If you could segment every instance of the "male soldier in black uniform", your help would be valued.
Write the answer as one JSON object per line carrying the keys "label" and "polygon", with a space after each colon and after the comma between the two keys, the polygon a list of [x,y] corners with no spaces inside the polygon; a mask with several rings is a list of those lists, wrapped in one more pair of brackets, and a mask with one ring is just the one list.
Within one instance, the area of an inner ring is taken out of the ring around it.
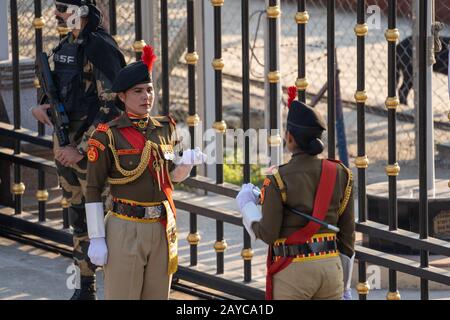
{"label": "male soldier in black uniform", "polygon": [[[315,110],[298,101],[292,101],[295,97],[296,89],[291,89],[290,106],[287,122],[286,140],[288,150],[294,154],[289,163],[271,171],[261,190],[260,201],[262,205],[262,213],[256,206],[258,199],[254,192],[256,187],[250,184],[244,185],[236,200],[243,216],[243,223],[251,236],[262,240],[269,245],[266,299],[288,300],[323,299],[351,299],[350,284],[354,253],[354,214],[351,171],[338,161],[324,160],[317,157],[325,149],[320,137],[327,126],[320,114]],[[290,208],[340,228],[338,233],[294,213]]]}
{"label": "male soldier in black uniform", "polygon": [[[74,251],[74,263],[79,269],[76,274],[81,276],[76,282],[81,285],[75,291],[71,299],[75,300],[96,299],[95,288],[95,272],[96,266],[91,263],[87,255],[89,240],[87,234],[86,216],[84,204],[85,199],[88,138],[98,124],[107,122],[119,115],[120,111],[116,109],[113,103],[115,95],[109,92],[116,75],[125,64],[124,58],[113,38],[101,26],[102,14],[95,5],[95,0],[60,0],[55,2],[56,8],[55,15],[59,23],[67,25],[71,31],[59,44],[53,51],[54,69],[53,73],[59,96],[64,105],[69,117],[69,137],[71,144],[62,148],[58,144],[58,139],[54,139],[54,150],[59,179],[64,195],[70,204],[69,211],[70,224],[73,229]],[[36,119],[45,124],[53,126],[46,112],[50,108],[44,94],[40,106],[33,108],[32,112]]]}
{"label": "male soldier in black uniform", "polygon": [[[151,117],[149,113],[153,105],[154,91],[150,74],[155,58],[151,46],[144,47],[143,61],[136,62],[123,69],[119,74],[113,85],[113,90],[118,93],[118,103],[126,110],[120,117],[106,124],[99,125],[89,141],[87,180],[87,196],[86,207],[90,244],[88,254],[94,264],[104,267],[105,281],[105,300],[168,300],[172,275],[177,269],[177,237],[175,216],[176,211],[172,197],[173,183],[181,182],[188,177],[193,166],[205,162],[205,157],[198,149],[185,151],[180,161],[176,161],[175,147],[178,143],[175,133],[175,123],[170,116]],[[113,198],[113,208],[104,220],[101,192],[107,180],[111,185],[111,194]]]}

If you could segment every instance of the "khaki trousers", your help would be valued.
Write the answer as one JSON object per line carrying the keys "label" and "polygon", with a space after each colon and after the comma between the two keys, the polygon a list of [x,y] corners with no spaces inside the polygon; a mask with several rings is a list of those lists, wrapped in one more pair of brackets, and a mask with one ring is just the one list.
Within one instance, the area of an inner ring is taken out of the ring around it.
{"label": "khaki trousers", "polygon": [[286,268],[274,275],[273,282],[273,300],[342,300],[343,294],[343,273],[341,261],[339,257],[331,257],[323,259],[309,261],[293,262]]}
{"label": "khaki trousers", "polygon": [[106,219],[106,240],[108,248],[108,259],[107,264],[104,268],[105,280],[105,300],[168,300],[170,291],[171,279],[167,272],[168,268],[168,249],[165,231],[161,223],[145,223],[123,220],[109,213]]}

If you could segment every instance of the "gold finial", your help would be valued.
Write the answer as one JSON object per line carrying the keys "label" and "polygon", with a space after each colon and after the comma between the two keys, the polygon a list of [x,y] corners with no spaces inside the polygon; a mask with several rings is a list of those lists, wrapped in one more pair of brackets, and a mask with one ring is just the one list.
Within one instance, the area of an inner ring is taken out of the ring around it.
{"label": "gold finial", "polygon": [[295,19],[297,24],[307,24],[309,21],[309,13],[306,11],[302,11],[304,12],[297,12],[295,16]]}
{"label": "gold finial", "polygon": [[394,29],[387,29],[385,33],[386,40],[389,42],[397,42],[400,36],[399,30],[396,28]]}
{"label": "gold finial", "polygon": [[227,248],[227,242],[224,240],[220,240],[222,241],[216,241],[214,245],[214,248],[217,253],[221,253],[225,251]]}
{"label": "gold finial", "polygon": [[147,45],[146,44],[144,40],[137,40],[139,41],[135,41],[133,45],[133,50],[136,52],[143,52],[143,48]]}
{"label": "gold finial", "polygon": [[356,157],[355,162],[355,166],[360,169],[367,169],[369,165],[369,160],[367,155],[363,156],[360,156]]}
{"label": "gold finial", "polygon": [[199,233],[197,232],[195,233],[190,233],[187,238],[188,243],[191,245],[198,245],[201,239],[201,237]]}
{"label": "gold finial", "polygon": [[62,26],[58,26],[57,29],[58,32],[60,36],[65,36],[69,33],[70,29],[66,27]]}
{"label": "gold finial", "polygon": [[197,127],[201,120],[198,114],[194,114],[196,115],[191,115],[187,117],[186,122],[189,127]]}
{"label": "gold finial", "polygon": [[386,298],[388,300],[401,300],[401,296],[399,292],[400,291],[395,291],[397,292],[388,292]]}
{"label": "gold finial", "polygon": [[268,79],[270,83],[278,83],[280,81],[281,77],[281,73],[278,71],[272,71],[268,73]]}
{"label": "gold finial", "polygon": [[224,2],[224,0],[211,0],[212,5],[215,6],[223,6]]}
{"label": "gold finial", "polygon": [[282,143],[282,139],[280,135],[273,135],[268,138],[268,143],[270,147],[277,147],[281,145]]}
{"label": "gold finial", "polygon": [[354,96],[357,103],[366,103],[366,102],[368,98],[366,91],[357,91]]}
{"label": "gold finial", "polygon": [[241,252],[241,256],[243,259],[243,260],[247,261],[252,260],[254,253],[252,248],[247,248],[249,249],[243,249]]}
{"label": "gold finial", "polygon": [[388,176],[398,176],[400,172],[400,167],[398,163],[396,163],[392,165],[387,165],[386,168],[386,172]]}
{"label": "gold finial", "polygon": [[222,120],[223,121],[215,122],[213,125],[213,130],[214,128],[217,132],[221,133],[225,133],[227,129],[227,125],[226,122]]}
{"label": "gold finial", "polygon": [[309,82],[307,78],[298,78],[296,81],[295,85],[296,85],[298,91],[305,91],[309,85]]}
{"label": "gold finial", "polygon": [[41,88],[39,79],[37,78],[35,78],[33,82],[35,88],[37,89]]}
{"label": "gold finial", "polygon": [[193,52],[191,53],[187,53],[185,56],[185,60],[188,65],[196,65],[199,59],[197,52]]}
{"label": "gold finial", "polygon": [[33,22],[33,25],[35,29],[42,29],[45,25],[45,21],[43,17],[36,17]]}
{"label": "gold finial", "polygon": [[399,98],[395,96],[396,97],[388,97],[385,102],[386,108],[391,109],[397,109],[400,103]]}
{"label": "gold finial", "polygon": [[369,293],[370,287],[368,283],[369,282],[361,282],[357,284],[356,289],[359,295],[367,295]]}
{"label": "gold finial", "polygon": [[366,36],[368,33],[369,29],[367,23],[363,23],[365,24],[357,24],[354,29],[356,36]]}
{"label": "gold finial", "polygon": [[36,194],[36,197],[39,203],[40,202],[47,201],[49,197],[49,194],[47,190],[38,190]]}
{"label": "gold finial", "polygon": [[212,63],[213,68],[216,70],[223,70],[224,66],[225,66],[223,58],[217,58],[219,59],[214,59]]}
{"label": "gold finial", "polygon": [[70,205],[67,199],[68,198],[63,197],[61,200],[61,204],[60,202],[62,208],[65,209],[69,208]]}
{"label": "gold finial", "polygon": [[13,194],[18,195],[23,195],[25,192],[26,188],[24,183],[13,184],[12,190]]}
{"label": "gold finial", "polygon": [[115,41],[119,44],[121,41],[122,40],[121,36],[120,36],[117,34],[112,36]]}
{"label": "gold finial", "polygon": [[281,14],[281,11],[279,6],[269,6],[267,9],[267,18],[274,19],[279,18]]}

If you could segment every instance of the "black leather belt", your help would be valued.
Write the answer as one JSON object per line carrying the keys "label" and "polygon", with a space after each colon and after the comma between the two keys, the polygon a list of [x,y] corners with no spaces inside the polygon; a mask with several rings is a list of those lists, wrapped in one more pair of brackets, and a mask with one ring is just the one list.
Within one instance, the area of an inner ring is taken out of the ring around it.
{"label": "black leather belt", "polygon": [[113,202],[113,212],[122,215],[133,218],[144,219],[154,219],[163,218],[166,214],[164,205],[160,205],[152,207],[133,206],[131,205],[125,204],[118,202]]}
{"label": "black leather belt", "polygon": [[331,241],[319,242],[311,243],[307,243],[296,245],[283,245],[273,246],[273,255],[281,257],[294,257],[303,255],[307,256],[310,254],[317,254],[323,252],[327,253],[331,251],[337,251],[337,245],[335,240]]}

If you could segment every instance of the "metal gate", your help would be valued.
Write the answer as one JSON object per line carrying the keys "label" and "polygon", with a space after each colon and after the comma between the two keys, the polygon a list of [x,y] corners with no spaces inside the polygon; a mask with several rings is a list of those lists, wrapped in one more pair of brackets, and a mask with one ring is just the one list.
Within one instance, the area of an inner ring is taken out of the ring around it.
{"label": "metal gate", "polygon": [[[421,298],[428,299],[428,281],[450,285],[450,272],[429,266],[429,252],[450,256],[450,244],[445,241],[428,237],[428,215],[426,137],[427,80],[425,71],[427,58],[427,1],[421,1],[419,13],[420,27],[419,113],[420,213],[420,234],[397,229],[397,178],[400,169],[396,157],[396,114],[399,103],[396,92],[396,46],[399,36],[396,24],[397,0],[388,1],[388,29],[385,34],[388,42],[388,97],[386,101],[389,129],[388,135],[389,147],[386,171],[389,183],[389,226],[367,220],[366,173],[369,163],[366,153],[365,132],[365,121],[367,94],[366,83],[365,39],[369,29],[366,20],[366,0],[358,0],[355,32],[357,69],[356,93],[358,153],[355,164],[358,174],[358,214],[357,231],[368,237],[376,237],[415,248],[420,250],[420,263],[359,245],[356,249],[359,274],[358,294],[362,301],[370,294],[366,276],[366,264],[369,263],[389,268],[389,290],[388,299],[399,299],[400,295],[397,289],[397,272],[406,273],[420,278]],[[46,221],[48,194],[45,183],[47,174],[56,174],[55,165],[50,161],[21,152],[21,143],[25,142],[52,149],[51,137],[46,136],[42,124],[37,132],[21,128],[21,97],[20,93],[18,0],[10,0],[10,12],[12,55],[13,105],[14,114],[13,125],[0,121],[0,134],[1,140],[0,157],[2,170],[8,170],[10,164],[13,168],[13,182],[11,186],[12,202],[7,201],[9,196],[7,179],[3,181],[0,193],[6,199],[0,208],[0,228],[2,232],[28,234],[71,246],[72,240],[68,227],[66,201],[61,202],[63,211],[62,228],[49,225]],[[223,279],[225,257],[227,246],[224,233],[224,223],[242,227],[241,219],[233,212],[179,200],[175,201],[177,208],[189,212],[190,233],[187,239],[190,245],[190,266],[180,267],[177,277],[246,299],[263,299],[263,291],[252,287],[252,259],[254,255],[250,238],[244,228],[242,234],[243,283]],[[277,45],[277,25],[282,17],[279,0],[269,0],[265,15],[268,20],[269,70],[267,77],[270,106],[270,129],[279,129],[280,66],[282,62]],[[336,86],[335,19],[336,1],[327,0],[327,50],[328,158],[335,158]],[[194,145],[196,127],[200,122],[196,100],[196,76],[199,57],[196,52],[194,0],[185,0],[187,30],[185,63],[188,69],[187,77],[189,116],[184,120],[190,128],[192,145]],[[214,69],[215,79],[215,122],[213,126],[219,136],[225,134],[227,125],[223,118],[222,92],[224,60],[222,56],[222,13],[224,0],[210,0],[214,13],[214,30],[203,30],[214,34],[214,59],[210,67]],[[241,0],[242,54],[242,127],[244,131],[250,129],[250,53],[250,0]],[[216,240],[214,247],[216,254],[216,275],[196,271],[193,267],[197,265],[199,237],[197,221],[199,215],[216,221]],[[297,0],[298,11],[293,21],[298,27],[298,78],[296,84],[300,101],[306,101],[308,87],[305,37],[310,16],[307,10],[308,0]],[[160,0],[161,70],[162,114],[169,114],[171,96],[170,87],[168,17],[168,0]],[[217,164],[215,181],[194,173],[184,184],[189,187],[229,197],[231,202],[238,193],[239,187],[224,182],[223,165]],[[21,172],[22,167],[31,168],[38,171],[38,216],[35,220],[23,217],[22,199],[25,189]],[[43,33],[46,27],[42,13],[42,0],[34,0],[35,54],[43,51]],[[143,46],[141,0],[134,0],[135,40],[133,48],[138,59]],[[110,0],[108,13],[111,34],[116,35],[121,26],[117,24],[116,1]],[[244,183],[250,182],[251,175],[249,143],[244,150],[246,161],[242,173]],[[282,144],[281,135],[269,137],[270,152],[275,152]],[[59,28],[61,36],[68,31]]]}

